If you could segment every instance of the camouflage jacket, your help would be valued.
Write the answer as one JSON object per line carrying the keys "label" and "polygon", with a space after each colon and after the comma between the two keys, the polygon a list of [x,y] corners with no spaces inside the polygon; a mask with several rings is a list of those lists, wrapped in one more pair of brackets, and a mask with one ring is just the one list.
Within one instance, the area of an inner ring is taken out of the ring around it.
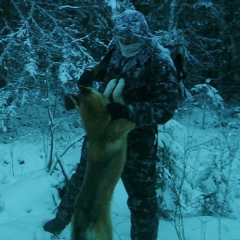
{"label": "camouflage jacket", "polygon": [[[117,42],[114,42],[110,47],[113,51],[109,62],[98,78],[96,75],[96,80],[103,83],[98,91],[103,92],[109,81],[114,78],[124,78],[125,84],[122,94],[124,100],[130,109],[131,120],[135,122],[137,127],[144,127],[155,126],[158,124],[164,124],[172,117],[175,109],[176,109],[178,100],[178,83],[176,79],[176,71],[168,52],[164,51],[150,55],[146,48],[142,49],[140,53],[134,57],[129,58],[123,57]],[[101,60],[98,66],[102,64]]]}
{"label": "camouflage jacket", "polygon": [[[101,69],[95,77],[97,81],[103,82],[100,90],[102,93],[104,89],[109,81],[114,78],[125,78],[125,85],[122,94],[123,97],[130,110],[130,119],[135,122],[137,127],[147,127],[165,123],[172,117],[178,101],[178,82],[176,78],[176,70],[172,60],[168,51],[161,46],[154,35],[151,34],[144,16],[139,12],[132,10],[127,10],[118,16],[113,31],[114,39],[110,45],[108,53],[110,57],[107,57],[107,63],[105,58],[94,68]],[[135,42],[141,43],[145,46],[138,54],[132,57],[125,57],[122,55],[119,43],[119,37],[132,40]]]}

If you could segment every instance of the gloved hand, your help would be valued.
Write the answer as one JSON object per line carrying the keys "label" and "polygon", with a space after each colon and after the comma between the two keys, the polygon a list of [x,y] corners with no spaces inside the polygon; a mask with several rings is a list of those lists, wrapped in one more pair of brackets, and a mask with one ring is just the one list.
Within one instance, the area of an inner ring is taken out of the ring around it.
{"label": "gloved hand", "polygon": [[45,223],[43,227],[44,230],[53,234],[57,234],[61,232],[66,226],[69,223],[67,223],[61,219],[59,218],[55,218]]}
{"label": "gloved hand", "polygon": [[94,71],[91,69],[86,69],[82,74],[79,79],[77,83],[78,87],[79,85],[83,86],[88,87],[92,85],[94,78]]}
{"label": "gloved hand", "polygon": [[112,102],[112,103],[107,104],[106,108],[109,113],[110,113],[112,120],[115,120],[121,118],[129,119],[130,111],[128,107],[129,106],[123,105],[121,104],[116,102]]}

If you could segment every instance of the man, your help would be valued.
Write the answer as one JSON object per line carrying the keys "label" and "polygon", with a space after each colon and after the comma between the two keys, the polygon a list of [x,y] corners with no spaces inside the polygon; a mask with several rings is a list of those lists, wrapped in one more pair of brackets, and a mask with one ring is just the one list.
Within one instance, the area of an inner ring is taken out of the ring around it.
{"label": "man", "polygon": [[[128,146],[126,163],[121,178],[128,194],[128,206],[131,212],[131,238],[134,240],[153,240],[157,239],[159,220],[158,200],[156,193],[158,176],[156,166],[158,161],[157,156],[157,125],[166,123],[172,116],[177,106],[178,96],[178,86],[175,68],[167,50],[160,46],[157,40],[150,32],[146,21],[143,15],[139,12],[131,10],[127,10],[117,17],[117,20],[113,30],[114,38],[105,57],[95,66],[91,69],[86,69],[78,81],[78,85],[91,86],[94,79],[102,83],[98,91],[102,92],[110,80],[114,78],[124,78],[125,84],[122,93],[123,98],[127,106],[112,102],[107,105],[107,109],[113,119],[122,118],[126,118],[136,123],[136,128],[129,133],[128,138]],[[66,192],[60,204],[55,218],[43,225],[45,230],[54,233],[62,231],[66,225],[70,222],[74,207],[74,201],[76,196],[80,190],[84,175],[86,164],[86,143],[87,139],[85,139],[82,149],[81,161],[77,167],[76,172],[72,177]]]}

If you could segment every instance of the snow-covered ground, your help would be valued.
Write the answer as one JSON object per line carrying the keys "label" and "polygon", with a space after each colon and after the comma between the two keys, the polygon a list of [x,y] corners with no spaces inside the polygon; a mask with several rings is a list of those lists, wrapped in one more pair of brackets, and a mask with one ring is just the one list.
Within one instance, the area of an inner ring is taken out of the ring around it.
{"label": "snow-covered ground", "polygon": [[[0,240],[33,240],[70,239],[70,225],[58,236],[53,236],[42,229],[42,225],[48,220],[54,217],[54,212],[60,200],[57,189],[58,187],[63,185],[63,176],[59,167],[56,168],[51,175],[46,171],[46,153],[49,153],[49,144],[41,137],[34,131],[28,130],[26,136],[19,137],[6,144],[0,143]],[[176,230],[179,228],[174,223],[169,221],[161,220],[159,228],[159,240],[175,240],[179,239],[194,240],[240,240],[240,205],[236,199],[240,195],[236,193],[234,201],[234,211],[231,218],[215,218],[211,216],[203,216],[191,214],[183,218],[182,224],[184,232],[178,235]],[[179,114],[177,119],[170,121],[164,130],[171,131],[159,138],[165,142],[174,139],[175,151],[186,149],[186,145],[191,138],[191,146],[198,146],[198,152],[193,151],[191,157],[194,158],[189,162],[189,166],[193,167],[193,162],[198,169],[204,166],[204,161],[200,161],[208,156],[212,152],[213,143],[209,140],[221,137],[222,132],[222,127],[214,124],[214,117],[211,118],[211,123],[208,118],[204,130],[202,127],[202,113],[196,111],[189,120],[189,114]],[[130,214],[126,204],[127,196],[121,181],[120,181],[115,190],[112,202],[112,216],[114,235],[114,240],[129,240],[130,224]],[[60,158],[67,174],[70,176],[79,158],[81,141],[74,145]],[[235,144],[239,144],[239,118],[233,118],[227,121],[228,131],[228,137],[230,131],[232,132],[229,139],[233,140]],[[68,133],[63,133],[58,139],[55,149],[60,157],[64,151],[71,143]],[[232,172],[236,179],[235,183],[239,182],[240,177],[239,173],[240,155],[239,151],[236,150],[233,163]],[[76,139],[81,137],[81,129],[75,129],[76,133]],[[192,168],[193,173],[188,174],[193,177],[197,170]],[[196,166],[196,159],[202,163]],[[209,145],[201,144],[209,141]],[[177,237],[180,235],[186,238]],[[234,140],[230,137],[234,135]],[[210,149],[205,149],[207,145]],[[171,136],[169,140],[167,136]]]}

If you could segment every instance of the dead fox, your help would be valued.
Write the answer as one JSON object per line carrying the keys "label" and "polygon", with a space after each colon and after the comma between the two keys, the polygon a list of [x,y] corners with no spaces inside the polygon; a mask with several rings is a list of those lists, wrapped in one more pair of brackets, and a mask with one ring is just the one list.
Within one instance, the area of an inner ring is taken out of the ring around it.
{"label": "dead fox", "polygon": [[122,173],[126,158],[127,138],[127,134],[135,127],[134,123],[126,119],[119,119],[112,121],[110,114],[106,111],[106,106],[109,102],[108,97],[112,92],[114,101],[119,103],[124,104],[121,94],[124,84],[124,80],[120,78],[118,85],[116,80],[110,81],[103,95],[92,88],[86,87],[80,87],[79,94],[74,101],[79,110],[83,125],[86,132],[88,141],[87,166],[85,177],[81,190],[76,199],[75,205],[75,209],[72,220],[72,240],[112,240],[112,228],[110,216],[110,207],[113,191]]}

